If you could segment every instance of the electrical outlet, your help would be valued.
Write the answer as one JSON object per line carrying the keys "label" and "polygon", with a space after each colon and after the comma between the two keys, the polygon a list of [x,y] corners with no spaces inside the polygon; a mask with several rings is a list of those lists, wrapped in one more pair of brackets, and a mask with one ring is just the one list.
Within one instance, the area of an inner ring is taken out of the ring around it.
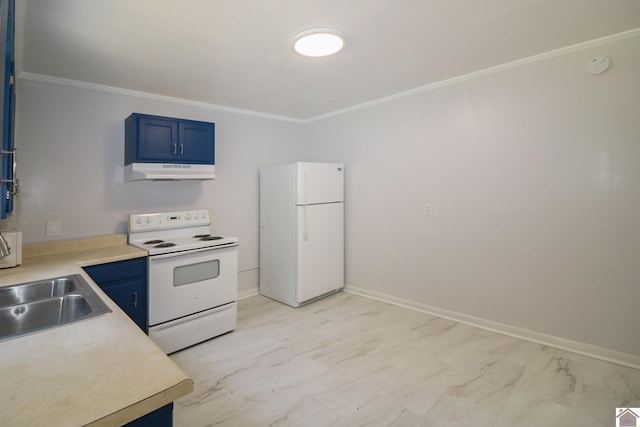
{"label": "electrical outlet", "polygon": [[425,215],[429,216],[433,215],[433,205],[430,203],[425,203]]}
{"label": "electrical outlet", "polygon": [[61,220],[57,219],[53,219],[51,220],[47,220],[46,223],[46,227],[45,236],[48,237],[56,236],[60,236],[62,231],[62,225]]}

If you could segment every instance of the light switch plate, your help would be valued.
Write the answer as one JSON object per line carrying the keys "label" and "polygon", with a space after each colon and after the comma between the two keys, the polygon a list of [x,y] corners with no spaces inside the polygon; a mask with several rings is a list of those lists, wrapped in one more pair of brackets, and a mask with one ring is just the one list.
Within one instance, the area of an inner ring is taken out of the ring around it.
{"label": "light switch plate", "polygon": [[46,227],[45,236],[47,237],[60,236],[62,231],[62,229],[61,231],[62,225],[61,220],[57,219],[46,220]]}
{"label": "light switch plate", "polygon": [[430,203],[425,203],[425,210],[424,214],[429,216],[432,215],[433,215],[433,205]]}

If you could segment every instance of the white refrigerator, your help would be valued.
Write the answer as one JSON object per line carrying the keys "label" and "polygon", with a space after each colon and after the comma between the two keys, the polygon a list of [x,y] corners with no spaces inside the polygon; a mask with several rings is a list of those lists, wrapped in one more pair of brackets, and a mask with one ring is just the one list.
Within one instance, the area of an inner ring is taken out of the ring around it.
{"label": "white refrigerator", "polygon": [[289,164],[269,167],[260,169],[260,294],[296,308],[342,289],[344,285],[344,164],[297,162]]}

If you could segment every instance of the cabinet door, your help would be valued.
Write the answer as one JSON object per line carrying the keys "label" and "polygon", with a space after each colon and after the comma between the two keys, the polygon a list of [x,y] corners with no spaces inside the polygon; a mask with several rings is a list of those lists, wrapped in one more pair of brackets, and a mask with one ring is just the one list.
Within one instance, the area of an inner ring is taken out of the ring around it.
{"label": "cabinet door", "polygon": [[204,164],[215,164],[214,157],[214,124],[212,123],[189,121],[178,121],[178,141],[179,139],[178,153],[180,162]]}
{"label": "cabinet door", "polygon": [[140,281],[133,281],[109,286],[101,289],[147,334],[147,307],[146,284]]}
{"label": "cabinet door", "polygon": [[16,189],[12,183],[14,178],[13,169],[14,160],[13,151],[14,100],[14,85],[12,81],[14,62],[14,1],[0,1],[0,102],[2,106],[0,113],[1,144],[2,152],[0,156],[0,176],[1,180],[0,189],[0,219],[4,219],[13,210],[13,193]]}
{"label": "cabinet door", "polygon": [[138,118],[138,132],[137,161],[153,161],[157,162],[168,161],[176,161],[178,157],[178,124],[177,120],[143,116]]}
{"label": "cabinet door", "polygon": [[123,261],[119,261],[91,266],[84,267],[85,271],[98,286],[147,334],[148,329],[147,324],[148,303],[147,282],[147,258],[143,257]]}

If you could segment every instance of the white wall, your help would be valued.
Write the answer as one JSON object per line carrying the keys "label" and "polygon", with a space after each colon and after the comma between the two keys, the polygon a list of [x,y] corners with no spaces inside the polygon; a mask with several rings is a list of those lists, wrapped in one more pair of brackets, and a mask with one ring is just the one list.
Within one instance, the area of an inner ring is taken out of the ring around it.
{"label": "white wall", "polygon": [[[22,229],[24,242],[34,242],[58,239],[68,239],[127,232],[127,214],[133,213],[201,208],[211,209],[214,230],[221,234],[240,236],[239,270],[258,267],[258,171],[261,166],[297,160],[301,157],[300,125],[153,99],[19,79],[17,88],[16,143],[18,150],[18,176],[20,180],[20,195],[16,200],[16,211],[2,227],[13,226]],[[216,180],[201,182],[123,182],[124,148],[124,119],[132,112],[138,112],[216,122]],[[240,274],[239,292],[256,289],[259,270],[255,269]],[[62,236],[54,238],[45,238],[45,223],[47,219],[62,219]]]}
{"label": "white wall", "polygon": [[[640,356],[640,83],[640,37],[541,61],[330,118],[308,125],[307,158],[318,161],[344,160],[346,181],[346,284],[372,292]],[[584,72],[587,61],[596,54],[610,56],[613,65],[605,74],[594,75]],[[433,216],[425,216],[425,203],[433,204]]]}

